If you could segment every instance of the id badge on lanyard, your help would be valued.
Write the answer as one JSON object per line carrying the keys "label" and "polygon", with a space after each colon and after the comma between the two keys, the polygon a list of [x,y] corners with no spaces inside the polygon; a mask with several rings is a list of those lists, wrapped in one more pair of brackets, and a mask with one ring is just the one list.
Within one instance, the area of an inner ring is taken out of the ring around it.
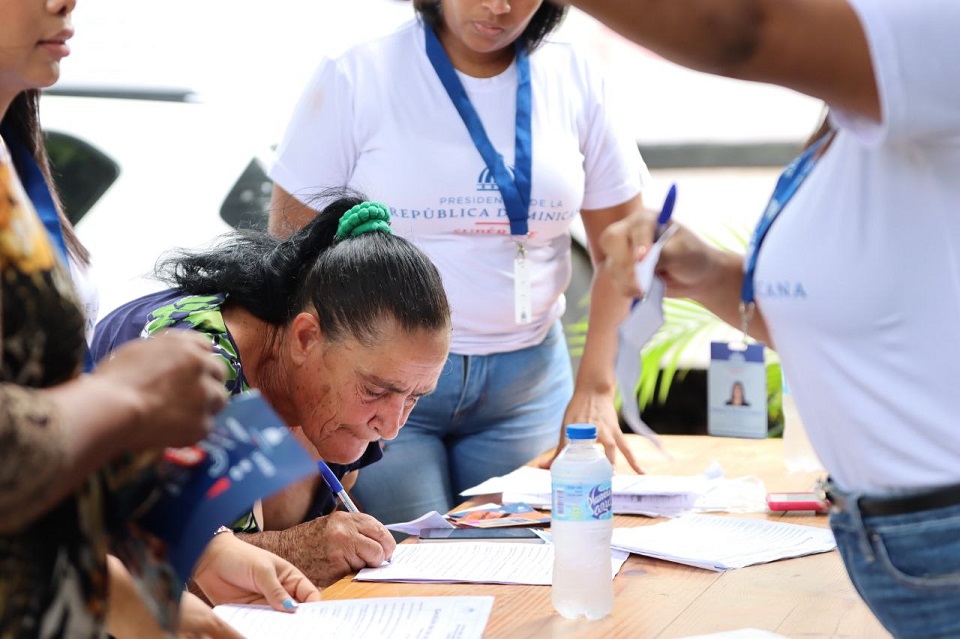
{"label": "id badge on lanyard", "polygon": [[518,253],[514,260],[515,321],[519,324],[525,324],[532,321],[532,286],[530,268],[524,244],[518,242]]}
{"label": "id badge on lanyard", "polygon": [[518,247],[513,266],[514,278],[515,320],[519,324],[532,322],[532,282],[525,244],[527,238],[532,166],[532,134],[531,129],[532,97],[528,54],[520,45],[514,46],[518,78],[516,106],[515,162],[512,173],[506,166],[502,155],[497,152],[486,133],[478,113],[470,101],[453,65],[433,29],[428,25],[424,25],[426,55],[465,125],[473,142],[498,186],[509,219],[511,234]]}
{"label": "id badge on lanyard", "polygon": [[749,323],[755,310],[754,276],[760,247],[773,223],[812,171],[820,156],[820,151],[830,139],[830,135],[822,137],[786,168],[778,181],[770,201],[754,231],[746,253],[740,305],[742,339],[733,343],[712,342],[710,366],[708,370],[708,433],[714,435],[761,438],[767,435],[767,397],[766,368],[764,360],[764,345],[760,343],[747,344]]}
{"label": "id badge on lanyard", "polygon": [[752,438],[766,438],[768,429],[766,369],[764,361],[764,345],[759,343],[747,344],[711,342],[711,358],[708,371],[708,434],[713,435]]}

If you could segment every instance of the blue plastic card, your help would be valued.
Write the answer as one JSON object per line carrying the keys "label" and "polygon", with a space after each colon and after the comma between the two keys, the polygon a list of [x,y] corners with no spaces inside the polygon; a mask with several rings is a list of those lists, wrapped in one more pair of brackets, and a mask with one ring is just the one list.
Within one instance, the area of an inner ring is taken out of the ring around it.
{"label": "blue plastic card", "polygon": [[185,582],[217,527],[231,524],[252,508],[255,502],[277,492],[289,484],[316,472],[315,462],[290,432],[286,425],[257,391],[251,391],[237,396],[216,416],[214,428],[208,437],[193,447],[167,450],[161,471],[163,490],[157,502],[139,520],[144,529],[166,543],[169,559],[181,581]]}

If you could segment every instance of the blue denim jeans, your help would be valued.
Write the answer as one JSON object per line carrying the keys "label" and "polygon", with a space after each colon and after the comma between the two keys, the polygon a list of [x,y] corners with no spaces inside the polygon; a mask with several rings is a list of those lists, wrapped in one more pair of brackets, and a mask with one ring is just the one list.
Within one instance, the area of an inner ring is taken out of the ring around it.
{"label": "blue denim jeans", "polygon": [[462,500],[458,493],[491,477],[506,474],[557,444],[564,412],[572,394],[572,373],[563,331],[558,321],[539,345],[516,351],[482,356],[451,355],[440,376],[436,391],[420,400],[396,439],[385,442],[383,459],[363,469],[352,492],[364,511],[387,524],[410,520],[432,510],[444,513]]}
{"label": "blue denim jeans", "polygon": [[840,492],[845,498],[844,510],[831,509],[830,523],[849,576],[856,589],[885,628],[898,638],[915,638],[960,637],[960,505],[906,514],[888,515],[862,515],[856,505],[860,495]]}

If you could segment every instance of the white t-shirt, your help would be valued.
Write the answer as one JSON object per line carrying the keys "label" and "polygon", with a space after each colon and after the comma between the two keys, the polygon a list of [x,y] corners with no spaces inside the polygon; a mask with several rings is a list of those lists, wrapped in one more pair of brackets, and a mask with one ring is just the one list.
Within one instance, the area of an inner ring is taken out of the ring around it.
{"label": "white t-shirt", "polygon": [[92,342],[95,324],[98,316],[100,304],[99,290],[93,272],[93,265],[84,265],[77,262],[72,255],[68,255],[68,259],[71,277],[78,296],[79,303],[84,316],[85,336],[88,345]]}
{"label": "white t-shirt", "polygon": [[[603,78],[572,46],[548,41],[531,55],[533,169],[527,256],[531,268],[533,323],[515,323],[513,261],[517,253],[501,196],[466,128],[425,54],[423,27],[414,20],[388,36],[358,46],[320,66],[301,97],[269,174],[277,184],[305,203],[324,188],[348,185],[391,208],[393,231],[413,241],[429,255],[441,272],[453,312],[453,352],[464,354],[506,352],[538,344],[566,306],[562,295],[571,277],[569,226],[580,210],[600,209],[621,204],[639,194],[646,171],[633,138],[616,124]],[[491,140],[509,168],[514,160],[517,72],[514,64],[497,77],[480,79],[458,74]]]}
{"label": "white t-shirt", "polygon": [[879,89],[883,116],[880,124],[840,111],[833,111],[839,134],[771,229],[759,255],[756,280],[757,298],[782,361],[808,434],[825,466],[841,488],[877,493],[960,483],[960,406],[957,380],[960,367],[960,37],[960,3],[949,0],[850,0],[865,27]]}

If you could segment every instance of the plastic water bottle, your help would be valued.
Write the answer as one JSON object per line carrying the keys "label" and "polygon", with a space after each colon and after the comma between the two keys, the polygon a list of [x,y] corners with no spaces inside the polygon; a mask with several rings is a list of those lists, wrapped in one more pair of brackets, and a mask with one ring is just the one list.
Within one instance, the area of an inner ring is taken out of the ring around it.
{"label": "plastic water bottle", "polygon": [[610,549],[613,526],[612,499],[612,466],[596,445],[597,427],[589,424],[570,424],[566,430],[568,444],[551,466],[552,497],[551,536],[555,553],[551,593],[553,606],[563,617],[572,618],[584,616],[588,619],[599,619],[610,613],[613,605],[613,584]]}
{"label": "plastic water bottle", "polygon": [[794,401],[793,395],[785,377],[782,377],[782,407],[784,419],[783,444],[785,465],[790,473],[800,472],[823,471],[823,467],[809,440]]}

